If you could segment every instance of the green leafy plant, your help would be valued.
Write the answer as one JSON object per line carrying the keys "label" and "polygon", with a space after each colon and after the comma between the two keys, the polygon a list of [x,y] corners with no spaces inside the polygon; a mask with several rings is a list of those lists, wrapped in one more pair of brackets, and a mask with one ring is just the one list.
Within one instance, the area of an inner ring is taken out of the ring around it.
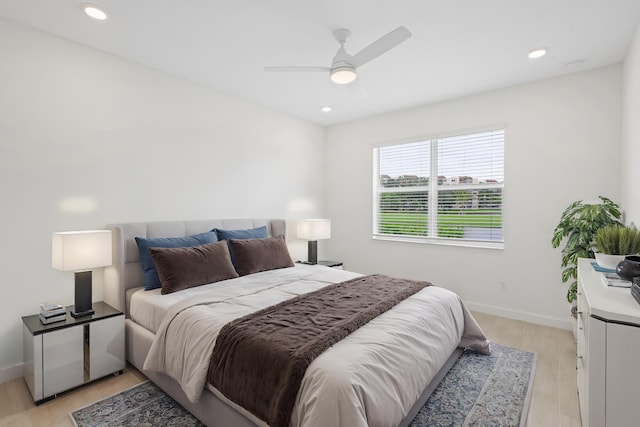
{"label": "green leafy plant", "polygon": [[574,202],[566,208],[553,232],[552,245],[556,249],[562,242],[567,241],[562,249],[561,267],[563,267],[562,278],[563,283],[571,282],[567,291],[567,299],[570,303],[576,300],[577,286],[577,258],[594,258],[593,246],[595,233],[598,229],[608,226],[623,226],[620,222],[621,214],[619,206],[607,198],[600,196],[601,204],[586,204],[581,201]]}
{"label": "green leafy plant", "polygon": [[611,255],[630,255],[640,253],[640,232],[634,225],[628,226],[615,226],[602,227],[596,231],[595,238],[595,246],[600,253]]}

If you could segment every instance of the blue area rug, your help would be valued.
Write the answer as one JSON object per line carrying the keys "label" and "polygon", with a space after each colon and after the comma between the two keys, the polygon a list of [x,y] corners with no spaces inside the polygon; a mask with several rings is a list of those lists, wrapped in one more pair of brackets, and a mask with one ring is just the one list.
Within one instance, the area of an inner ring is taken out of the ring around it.
{"label": "blue area rug", "polygon": [[487,356],[467,349],[452,367],[409,426],[416,427],[487,426],[513,427],[525,425],[535,371],[536,354],[515,349],[491,342],[492,355]]}
{"label": "blue area rug", "polygon": [[[466,350],[453,366],[418,413],[410,425],[416,427],[472,426],[511,427],[525,425],[536,361],[536,354],[518,350],[491,342],[492,354],[488,356]],[[119,393],[71,413],[74,424],[79,427],[151,426],[174,426],[187,427],[204,425],[148,380]]]}
{"label": "blue area rug", "polygon": [[79,427],[119,427],[140,426],[148,427],[155,426],[190,427],[205,426],[179,404],[150,381],[145,381],[117,394],[75,411],[70,414],[75,425]]}

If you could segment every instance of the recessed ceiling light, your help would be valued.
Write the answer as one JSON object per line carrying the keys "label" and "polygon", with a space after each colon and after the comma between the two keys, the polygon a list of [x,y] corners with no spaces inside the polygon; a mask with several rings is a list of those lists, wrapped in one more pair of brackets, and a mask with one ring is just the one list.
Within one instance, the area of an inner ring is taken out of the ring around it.
{"label": "recessed ceiling light", "polygon": [[82,7],[85,13],[92,18],[98,20],[106,20],[107,18],[107,14],[101,9],[97,6],[92,4],[84,4]]}
{"label": "recessed ceiling light", "polygon": [[544,48],[538,48],[529,52],[528,56],[530,59],[534,59],[539,58],[545,55],[548,51],[548,49]]}
{"label": "recessed ceiling light", "polygon": [[322,108],[321,106],[321,111],[326,112],[330,112],[332,111],[332,107],[328,106],[323,106]]}

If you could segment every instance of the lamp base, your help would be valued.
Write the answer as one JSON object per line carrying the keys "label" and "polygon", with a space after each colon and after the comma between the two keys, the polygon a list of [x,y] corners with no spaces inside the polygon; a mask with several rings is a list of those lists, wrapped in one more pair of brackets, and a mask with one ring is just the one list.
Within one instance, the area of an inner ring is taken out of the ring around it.
{"label": "lamp base", "polygon": [[73,306],[70,311],[71,316],[75,318],[77,318],[91,315],[95,314],[95,313],[94,309],[86,310],[87,311],[78,312],[75,310],[75,306]]}
{"label": "lamp base", "polygon": [[309,264],[313,265],[317,264],[317,240],[312,240],[308,241],[308,259],[307,264]]}
{"label": "lamp base", "polygon": [[75,272],[75,304],[70,313],[74,318],[81,317],[94,314],[94,311],[92,307],[92,270],[87,271]]}

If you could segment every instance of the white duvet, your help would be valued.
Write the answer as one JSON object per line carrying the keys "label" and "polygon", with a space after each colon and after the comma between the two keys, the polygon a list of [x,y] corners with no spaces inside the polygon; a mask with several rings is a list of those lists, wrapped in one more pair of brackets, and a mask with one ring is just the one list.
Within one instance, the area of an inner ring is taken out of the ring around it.
{"label": "white duvet", "polygon": [[[456,347],[471,347],[482,352],[488,352],[488,342],[477,324],[457,295],[440,287],[432,286],[420,291],[371,321],[323,353],[310,364],[300,387],[291,420],[293,426],[331,426],[340,427],[371,426],[397,426]],[[167,310],[145,362],[144,369],[161,372],[178,381],[188,398],[195,403],[204,389],[211,355],[219,330],[231,320],[298,295],[359,276],[355,273],[319,266],[300,266],[264,272],[199,287]]]}

